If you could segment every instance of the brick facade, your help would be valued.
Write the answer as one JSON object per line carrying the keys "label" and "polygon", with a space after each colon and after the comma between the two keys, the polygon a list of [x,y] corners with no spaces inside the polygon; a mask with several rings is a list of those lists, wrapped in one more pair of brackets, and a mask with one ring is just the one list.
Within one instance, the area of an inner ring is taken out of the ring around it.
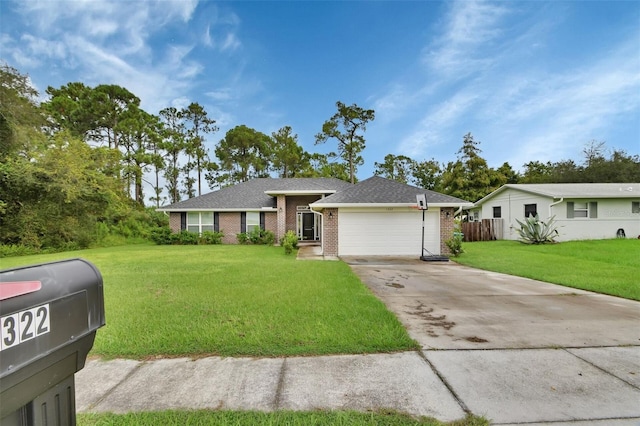
{"label": "brick facade", "polygon": [[276,235],[276,241],[277,245],[284,236],[287,230],[286,227],[286,197],[283,195],[277,195],[277,212]]}
{"label": "brick facade", "polygon": [[[305,206],[317,200],[318,196],[308,196],[290,197],[278,196],[278,209],[286,203],[286,207],[280,212],[265,212],[265,229],[274,232],[276,239],[276,244],[279,244],[280,240],[288,230],[296,231],[297,214],[297,206]],[[329,256],[338,256],[338,218],[339,212],[337,208],[328,208],[323,210],[323,231],[320,235],[323,239],[324,255]],[[219,229],[225,234],[222,240],[223,244],[237,244],[237,234],[241,232],[240,227],[241,223],[240,212],[219,212]],[[440,212],[440,252],[444,255],[451,253],[444,242],[451,238],[455,229],[454,214],[454,208],[442,208]],[[181,212],[171,212],[169,216],[169,227],[174,232],[180,232],[181,220]]]}
{"label": "brick facade", "polygon": [[181,228],[181,213],[177,212],[170,212],[169,219],[169,226],[172,232],[176,233],[180,232]]}
{"label": "brick facade", "polygon": [[323,216],[324,220],[323,229],[323,234],[322,236],[323,240],[324,256],[338,256],[338,208],[328,208],[323,210]]}
{"label": "brick facade", "polygon": [[297,206],[307,206],[312,203],[320,199],[320,196],[314,195],[308,196],[292,196],[286,197],[286,206],[285,210],[286,214],[285,225],[285,231],[291,230],[296,231],[297,227]]}
{"label": "brick facade", "polygon": [[237,244],[237,240],[236,235],[240,233],[241,221],[240,216],[240,212],[219,212],[219,230],[223,232],[224,235],[222,241],[223,244]]}
{"label": "brick facade", "polygon": [[265,212],[265,230],[267,230],[273,232],[276,237],[276,239],[275,243],[278,244],[280,240],[277,235],[278,227],[278,220],[277,213],[275,212]]}
{"label": "brick facade", "polygon": [[445,241],[451,239],[455,228],[454,215],[454,208],[442,208],[440,212],[440,250],[441,254],[446,255],[450,254],[450,249],[446,246]]}

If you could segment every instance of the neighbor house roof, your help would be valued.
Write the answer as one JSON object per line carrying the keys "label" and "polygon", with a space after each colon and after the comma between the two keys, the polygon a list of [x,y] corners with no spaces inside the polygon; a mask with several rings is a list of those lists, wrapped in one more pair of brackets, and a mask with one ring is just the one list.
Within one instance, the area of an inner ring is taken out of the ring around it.
{"label": "neighbor house roof", "polygon": [[373,206],[377,205],[416,206],[416,194],[426,194],[428,205],[443,207],[473,206],[473,203],[454,197],[390,180],[377,176],[367,179],[334,194],[314,202],[311,206],[315,208]]}
{"label": "neighbor house roof", "polygon": [[555,199],[566,198],[570,199],[587,198],[640,198],[640,183],[551,183],[547,184],[508,184],[504,185],[495,191],[476,202],[476,206],[480,205],[489,199],[509,189],[512,189]]}
{"label": "neighbor house roof", "polygon": [[159,208],[158,211],[219,210],[251,210],[276,209],[276,201],[275,194],[294,194],[298,195],[311,194],[332,194],[353,184],[334,178],[257,178],[252,180],[223,188],[219,190],[183,201]]}

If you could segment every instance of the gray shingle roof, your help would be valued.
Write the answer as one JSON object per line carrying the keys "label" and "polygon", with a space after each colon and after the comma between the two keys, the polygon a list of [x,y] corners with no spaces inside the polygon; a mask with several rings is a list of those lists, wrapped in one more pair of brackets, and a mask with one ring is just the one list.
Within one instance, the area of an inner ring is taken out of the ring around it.
{"label": "gray shingle roof", "polygon": [[437,192],[416,187],[390,180],[378,176],[374,176],[341,191],[317,201],[312,204],[320,206],[326,205],[347,204],[416,204],[416,194],[427,194],[427,204],[438,204],[455,205],[466,204],[470,205],[473,203],[458,198],[442,194]]}
{"label": "gray shingle roof", "polygon": [[308,191],[313,192],[328,191],[338,191],[351,186],[353,184],[333,178],[258,178],[250,181],[244,182],[177,203],[162,207],[158,210],[163,211],[195,210],[200,209],[253,209],[276,208],[276,198],[265,193],[265,191]]}
{"label": "gray shingle roof", "polygon": [[475,203],[479,205],[496,195],[510,188],[521,191],[557,199],[564,198],[640,198],[640,183],[551,183],[547,184],[507,184]]}

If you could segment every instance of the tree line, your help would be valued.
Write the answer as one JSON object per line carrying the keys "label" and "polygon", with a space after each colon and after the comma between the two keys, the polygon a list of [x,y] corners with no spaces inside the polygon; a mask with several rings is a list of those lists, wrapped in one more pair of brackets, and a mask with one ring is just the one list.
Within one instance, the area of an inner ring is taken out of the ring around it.
{"label": "tree line", "polygon": [[444,164],[434,160],[416,161],[406,156],[388,154],[381,163],[375,162],[375,174],[401,182],[432,190],[474,202],[482,198],[505,184],[533,183],[619,183],[640,182],[640,155],[628,155],[624,150],[609,150],[604,142],[592,140],[586,143],[582,152],[584,158],[582,163],[577,163],[573,160],[563,160],[556,162],[531,161],[524,164],[522,172],[516,172],[507,161],[497,168],[491,168],[481,155],[480,142],[475,140],[470,132],[463,136],[462,146],[457,152],[457,159]]}
{"label": "tree line", "polygon": [[[311,153],[304,150],[292,128],[287,125],[269,135],[241,124],[226,132],[210,153],[204,141],[220,129],[200,104],[194,102],[183,108],[167,107],[152,115],[140,108],[140,99],[126,89],[116,85],[98,85],[93,88],[77,81],[46,90],[47,100],[41,102],[28,77],[6,63],[0,65],[0,246],[14,245],[36,248],[79,246],[84,247],[104,242],[115,235],[126,237],[147,237],[151,228],[166,225],[166,218],[145,207],[147,199],[156,206],[177,202],[202,194],[204,185],[214,189],[260,177],[332,177],[355,182],[358,167],[364,164],[366,125],[376,118],[373,110],[336,102],[336,113],[321,125],[314,144],[335,143],[335,150],[326,154]],[[585,150],[585,164],[576,164],[571,160],[554,163],[532,162],[525,164],[523,173],[516,173],[507,162],[498,169],[491,169],[480,155],[479,143],[470,133],[464,136],[457,161],[442,164],[435,160],[417,161],[406,156],[389,154],[382,163],[375,163],[375,174],[474,201],[505,183],[588,181],[611,182],[640,182],[640,159],[615,150],[607,159],[604,144],[592,142]],[[151,188],[151,194],[144,194],[145,188]]]}

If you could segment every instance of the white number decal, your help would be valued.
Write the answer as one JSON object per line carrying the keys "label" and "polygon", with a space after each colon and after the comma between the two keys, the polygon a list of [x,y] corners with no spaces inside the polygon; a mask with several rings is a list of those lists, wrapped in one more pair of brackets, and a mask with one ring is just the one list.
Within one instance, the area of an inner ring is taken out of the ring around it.
{"label": "white number decal", "polygon": [[0,351],[6,350],[19,344],[30,340],[38,336],[49,333],[50,329],[49,310],[49,304],[45,304],[37,307],[19,312],[0,318]]}

